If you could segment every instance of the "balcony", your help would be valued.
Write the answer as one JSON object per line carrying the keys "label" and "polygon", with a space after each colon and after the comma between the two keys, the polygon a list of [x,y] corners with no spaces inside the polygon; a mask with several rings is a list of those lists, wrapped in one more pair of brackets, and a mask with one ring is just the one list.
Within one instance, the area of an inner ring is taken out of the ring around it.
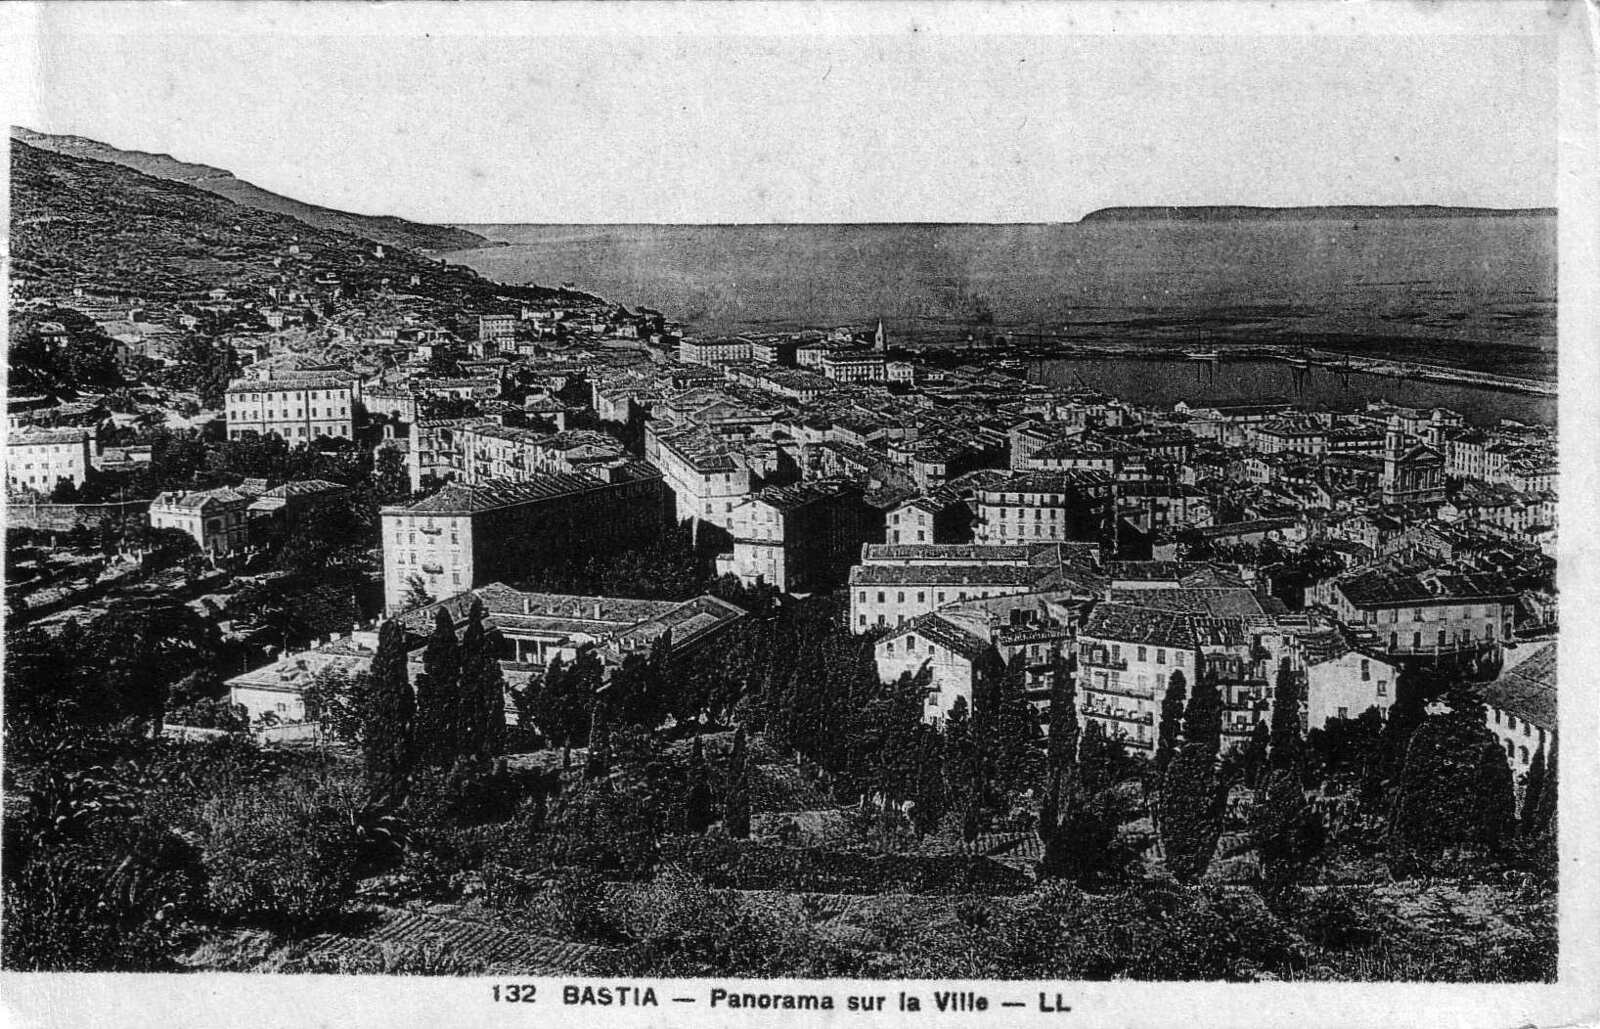
{"label": "balcony", "polygon": [[1080,655],[1079,661],[1080,666],[1122,671],[1127,671],[1128,665],[1126,658],[1114,658],[1104,651],[1091,651]]}
{"label": "balcony", "polygon": [[1078,688],[1085,693],[1091,693],[1118,696],[1144,700],[1155,700],[1154,691],[1147,689],[1141,690],[1135,687],[1122,685],[1096,685],[1085,680],[1078,683]]}
{"label": "balcony", "polygon": [[1140,714],[1121,710],[1104,709],[1092,707],[1084,707],[1082,713],[1087,717],[1093,717],[1113,720],[1129,724],[1153,725],[1153,713]]}

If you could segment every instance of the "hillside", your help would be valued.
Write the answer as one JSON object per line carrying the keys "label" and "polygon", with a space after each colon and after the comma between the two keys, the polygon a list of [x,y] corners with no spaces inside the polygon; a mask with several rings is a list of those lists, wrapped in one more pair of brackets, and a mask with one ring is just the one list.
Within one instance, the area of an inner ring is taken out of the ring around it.
{"label": "hillside", "polygon": [[1402,205],[1380,206],[1347,205],[1292,207],[1264,207],[1233,205],[1214,206],[1161,206],[1104,208],[1088,213],[1079,220],[1083,223],[1111,222],[1182,221],[1180,222],[1367,220],[1406,218],[1487,218],[1553,216],[1557,213],[1553,208],[1505,209],[1427,205]]}
{"label": "hillside", "polygon": [[305,300],[347,306],[399,300],[444,322],[479,311],[512,310],[520,302],[585,302],[592,297],[534,286],[503,286],[458,266],[447,266],[405,247],[387,247],[381,255],[371,239],[308,224],[289,216],[239,204],[196,186],[147,175],[124,166],[39,149],[11,140],[13,286],[23,299],[71,297],[77,289],[87,296],[134,298],[155,310],[203,300],[218,287],[245,304],[265,307],[300,294]]}
{"label": "hillside", "polygon": [[457,228],[416,223],[396,217],[353,214],[302,202],[267,191],[222,169],[181,161],[168,155],[123,150],[95,140],[75,136],[40,133],[23,127],[12,127],[12,138],[40,150],[120,165],[153,177],[193,186],[255,210],[286,215],[313,226],[347,233],[386,244],[426,251],[455,250],[489,245],[489,241],[474,233]]}

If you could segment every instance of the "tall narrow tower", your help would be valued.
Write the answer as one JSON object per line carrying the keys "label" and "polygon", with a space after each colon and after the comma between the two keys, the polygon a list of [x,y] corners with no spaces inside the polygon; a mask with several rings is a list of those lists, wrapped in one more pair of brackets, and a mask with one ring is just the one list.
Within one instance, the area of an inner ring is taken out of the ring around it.
{"label": "tall narrow tower", "polygon": [[884,326],[881,317],[877,324],[873,340],[873,346],[875,351],[882,354],[886,348],[886,335]]}
{"label": "tall narrow tower", "polygon": [[1397,502],[1399,490],[1399,465],[1404,439],[1399,415],[1391,415],[1388,421],[1385,438],[1381,487],[1381,501],[1386,504]]}

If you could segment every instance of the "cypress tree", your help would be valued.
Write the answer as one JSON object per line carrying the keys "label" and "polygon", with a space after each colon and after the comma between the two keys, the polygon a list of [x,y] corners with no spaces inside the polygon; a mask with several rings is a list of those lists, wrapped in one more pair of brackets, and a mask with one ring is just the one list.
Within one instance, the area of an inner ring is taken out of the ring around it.
{"label": "cypress tree", "polygon": [[1003,790],[1020,792],[1039,785],[1042,765],[1038,744],[1039,726],[1025,692],[1026,672],[1022,655],[1017,654],[1000,681],[997,710],[989,740],[989,752],[994,755],[998,784]]}
{"label": "cypress tree", "polygon": [[723,823],[730,836],[741,839],[748,838],[750,830],[750,789],[747,744],[744,731],[741,726],[736,732],[731,753],[729,758],[723,808]]}
{"label": "cypress tree", "polygon": [[1187,698],[1187,682],[1182,670],[1175,670],[1170,677],[1160,708],[1160,721],[1155,763],[1158,771],[1164,771],[1173,757],[1180,737],[1182,720]]}
{"label": "cypress tree", "polygon": [[460,714],[459,691],[460,657],[452,619],[442,605],[436,612],[433,630],[423,656],[423,668],[416,679],[416,740],[420,762],[431,767],[449,767],[457,755],[455,750]]}
{"label": "cypress tree", "polygon": [[362,744],[368,791],[376,797],[399,796],[410,773],[413,753],[412,734],[415,704],[407,674],[406,636],[399,620],[391,619],[382,625],[370,672],[371,689]]}
{"label": "cypress tree", "polygon": [[1533,828],[1533,815],[1540,807],[1546,779],[1546,760],[1544,746],[1542,741],[1534,753],[1524,784],[1520,824],[1521,833],[1526,836],[1535,834],[1528,831]]}
{"label": "cypress tree", "polygon": [[1426,716],[1426,704],[1421,683],[1413,672],[1402,669],[1395,682],[1395,700],[1389,711],[1370,763],[1362,778],[1361,794],[1363,805],[1377,806],[1390,796],[1399,776],[1412,735],[1422,724]]}
{"label": "cypress tree", "polygon": [[611,760],[610,706],[606,694],[595,697],[592,707],[587,756],[584,772],[585,777],[591,779],[609,777]]}
{"label": "cypress tree", "polygon": [[1213,673],[1201,673],[1184,711],[1183,741],[1162,777],[1160,835],[1168,869],[1179,881],[1188,884],[1199,880],[1208,869],[1220,836],[1225,797],[1218,775],[1222,706]]}
{"label": "cypress tree", "polygon": [[486,624],[486,613],[480,601],[473,601],[461,639],[460,654],[461,673],[458,691],[461,716],[459,726],[457,754],[471,757],[493,757],[503,753],[505,732],[505,686],[497,655],[503,640],[498,631]]}
{"label": "cypress tree", "polygon": [[947,808],[959,821],[959,833],[966,842],[974,842],[978,834],[983,791],[980,757],[973,734],[968,704],[964,697],[958,697],[952,705],[943,725],[943,764],[946,782]]}
{"label": "cypress tree", "polygon": [[688,785],[685,798],[685,825],[688,832],[695,834],[703,833],[713,820],[712,813],[713,800],[708,769],[704,755],[701,737],[697,734],[694,739],[688,772]]}
{"label": "cypress tree", "polygon": [[1292,672],[1288,659],[1284,658],[1280,662],[1275,684],[1270,733],[1268,744],[1268,768],[1273,771],[1299,768],[1303,759],[1304,751],[1300,720],[1301,691],[1299,677]]}
{"label": "cypress tree", "polygon": [[1558,771],[1557,766],[1558,750],[1553,743],[1545,764],[1543,782],[1536,803],[1524,817],[1532,819],[1524,830],[1535,837],[1549,836],[1553,839],[1557,830],[1558,794]]}
{"label": "cypress tree", "polygon": [[1075,769],[1080,730],[1076,706],[1075,657],[1070,655],[1063,657],[1058,651],[1052,658],[1052,678],[1049,711],[1048,761],[1053,781],[1070,783],[1071,773]]}
{"label": "cypress tree", "polygon": [[1306,799],[1302,784],[1305,750],[1299,718],[1300,682],[1286,659],[1281,662],[1277,675],[1267,755],[1268,766],[1265,785],[1259,792],[1252,814],[1252,827],[1268,899],[1276,900],[1299,878],[1321,844],[1321,826]]}
{"label": "cypress tree", "polygon": [[498,757],[505,752],[506,728],[505,706],[506,698],[506,685],[498,656],[504,644],[502,634],[496,629],[491,629],[485,635],[480,653],[476,662],[475,675],[481,696],[481,704],[485,718],[481,753],[487,757]]}
{"label": "cypress tree", "polygon": [[1183,722],[1183,738],[1185,743],[1197,743],[1205,745],[1214,756],[1220,751],[1222,704],[1215,673],[1208,670],[1200,674],[1185,707]]}

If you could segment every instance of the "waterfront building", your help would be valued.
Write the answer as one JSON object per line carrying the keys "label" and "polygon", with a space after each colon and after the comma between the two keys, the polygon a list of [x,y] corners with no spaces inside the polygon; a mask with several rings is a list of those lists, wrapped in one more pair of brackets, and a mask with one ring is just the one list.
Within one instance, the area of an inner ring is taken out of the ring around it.
{"label": "waterfront building", "polygon": [[684,337],[679,343],[677,357],[682,363],[714,366],[749,362],[753,359],[752,342],[745,337],[707,338]]}

